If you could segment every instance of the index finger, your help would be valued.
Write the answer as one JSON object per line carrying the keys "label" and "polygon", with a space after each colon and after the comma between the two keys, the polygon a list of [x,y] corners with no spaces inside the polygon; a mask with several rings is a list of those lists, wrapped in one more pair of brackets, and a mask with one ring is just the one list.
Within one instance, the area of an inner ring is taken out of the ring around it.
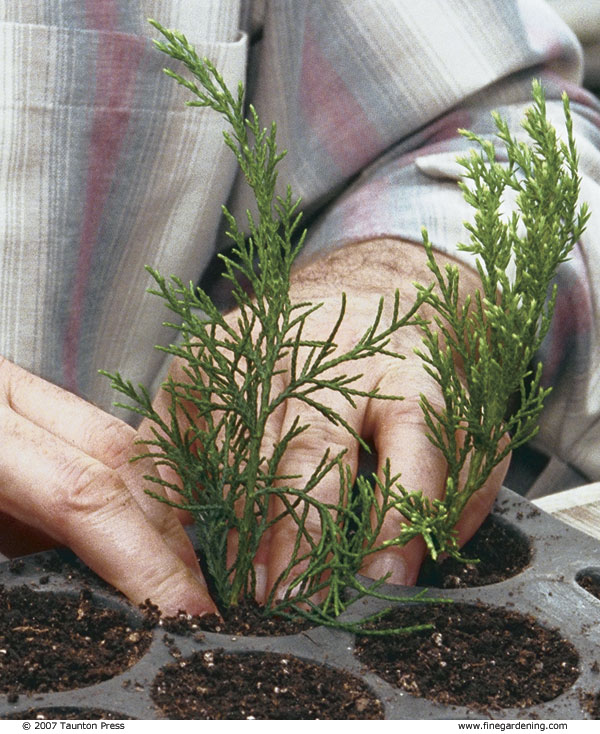
{"label": "index finger", "polygon": [[146,518],[117,473],[76,448],[69,445],[3,406],[0,411],[5,436],[0,445],[0,498],[3,508],[18,519],[48,532],[53,537],[69,546],[93,570],[138,604],[149,598],[166,613],[175,613],[182,608],[194,614],[215,610],[205,585],[169,547],[164,538]]}
{"label": "index finger", "polygon": [[145,491],[146,483],[142,476],[154,473],[154,465],[149,459],[131,464],[131,459],[137,452],[134,444],[137,435],[134,428],[75,395],[22,369],[6,360],[0,359],[0,393],[14,412],[41,431],[47,444],[51,435],[59,439],[58,447],[62,443],[72,446],[109,469],[118,473],[145,515],[168,544],[172,551],[181,557],[194,573],[199,573],[199,566],[190,542],[174,511],[169,507],[148,496]]}

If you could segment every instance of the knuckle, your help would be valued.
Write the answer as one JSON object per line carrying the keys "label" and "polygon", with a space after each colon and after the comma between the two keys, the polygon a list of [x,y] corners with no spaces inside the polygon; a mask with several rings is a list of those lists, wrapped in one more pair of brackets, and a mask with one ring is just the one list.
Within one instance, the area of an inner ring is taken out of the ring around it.
{"label": "knuckle", "polygon": [[64,464],[61,470],[59,488],[52,495],[50,512],[63,524],[76,521],[83,516],[92,516],[104,511],[118,498],[123,496],[122,485],[112,470],[86,456],[78,456]]}
{"label": "knuckle", "polygon": [[85,445],[94,446],[94,454],[110,469],[116,470],[128,462],[133,455],[134,440],[136,435],[135,429],[121,421],[115,417],[103,415],[102,420],[95,423],[89,423],[85,429],[88,434]]}
{"label": "knuckle", "polygon": [[17,381],[28,385],[32,378],[31,374],[17,366],[4,357],[0,356],[0,382],[3,398],[11,408],[13,401],[12,397],[15,385]]}
{"label": "knuckle", "polygon": [[[426,424],[420,397],[419,395],[410,395],[399,401],[387,402],[384,407],[385,411],[385,423],[413,426],[417,428],[425,427]],[[443,407],[437,400],[428,398],[430,403],[434,410],[438,410]]]}
{"label": "knuckle", "polygon": [[[396,404],[400,413],[403,417],[411,422],[423,422],[423,411],[421,405],[421,397],[416,395],[411,395]],[[439,408],[438,401],[432,400],[432,396],[428,396],[428,399],[433,408],[437,410]]]}
{"label": "knuckle", "polygon": [[348,450],[353,442],[352,436],[344,426],[339,423],[334,423],[320,416],[301,422],[308,426],[306,430],[295,437],[290,444],[290,449],[299,454],[317,455],[322,456],[325,449],[329,450],[330,456],[334,456],[343,451]]}
{"label": "knuckle", "polygon": [[144,580],[144,587],[153,589],[153,600],[170,599],[175,597],[183,584],[189,584],[189,570],[181,564],[177,563],[174,569],[170,563],[165,563],[164,566],[157,564],[147,568],[147,576]]}
{"label": "knuckle", "polygon": [[440,386],[434,378],[426,374],[420,364],[415,365],[412,361],[407,359],[407,364],[395,364],[386,371],[377,383],[377,387],[381,395],[391,395],[396,396],[400,399],[382,402],[386,413],[400,417],[404,416],[407,420],[423,422],[423,416],[422,399],[425,398],[434,410],[439,411],[444,408],[444,401]]}

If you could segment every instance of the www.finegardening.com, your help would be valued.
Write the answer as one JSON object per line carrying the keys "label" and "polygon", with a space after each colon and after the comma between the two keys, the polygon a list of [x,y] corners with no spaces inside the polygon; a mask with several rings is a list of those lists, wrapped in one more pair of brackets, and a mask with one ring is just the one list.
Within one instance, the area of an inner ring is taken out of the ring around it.
{"label": "www.finegardening.com", "polygon": [[525,722],[485,722],[461,723],[458,724],[458,730],[490,730],[490,729],[503,731],[510,730],[537,730],[543,732],[547,730],[566,730],[568,727],[567,723]]}

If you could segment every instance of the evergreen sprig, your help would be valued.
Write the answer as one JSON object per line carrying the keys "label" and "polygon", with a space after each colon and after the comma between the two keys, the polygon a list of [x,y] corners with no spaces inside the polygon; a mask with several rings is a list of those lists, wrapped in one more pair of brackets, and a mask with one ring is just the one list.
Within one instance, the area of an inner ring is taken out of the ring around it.
{"label": "evergreen sprig", "polygon": [[[148,492],[158,500],[190,512],[194,519],[200,556],[217,604],[224,610],[256,592],[254,561],[262,537],[285,516],[295,525],[295,541],[290,561],[269,593],[265,611],[355,629],[356,625],[337,620],[352,598],[368,595],[393,600],[381,588],[387,576],[365,586],[357,575],[368,556],[422,535],[434,559],[441,551],[460,557],[454,528],[467,502],[509,452],[533,437],[547,390],[541,385],[541,365],[529,366],[550,325],[557,289],[548,290],[557,268],[582,233],[589,212],[577,206],[579,182],[568,100],[563,98],[568,140],[563,143],[547,120],[541,85],[533,84],[534,103],[523,125],[533,144],[516,141],[499,115],[495,115],[498,135],[506,150],[508,165],[498,163],[493,142],[463,131],[481,149],[462,159],[466,180],[461,185],[466,201],[475,209],[474,221],[466,225],[471,240],[460,248],[475,256],[482,289],[462,302],[458,267],[439,268],[426,230],[422,235],[435,285],[418,285],[413,308],[401,316],[396,292],[390,321],[383,323],[383,299],[370,327],[350,350],[340,351],[335,341],[345,318],[345,297],[333,328],[319,340],[305,338],[305,326],[321,305],[292,302],[289,295],[291,267],[304,241],[299,204],[288,187],[283,197],[276,195],[277,167],[285,153],[277,151],[275,123],[265,130],[251,104],[246,114],[243,84],[234,96],[211,61],[200,59],[183,34],[151,21],[164,38],[156,47],[189,69],[191,80],[167,68],[166,73],[193,95],[189,105],[211,108],[227,121],[226,141],[256,199],[256,216],[249,212],[243,228],[225,206],[223,211],[233,245],[230,255],[219,255],[237,306],[235,319],[222,314],[204,290],[148,268],[156,285],[154,290],[176,317],[169,325],[179,336],[163,351],[179,360],[181,374],[169,377],[162,387],[169,399],[168,416],[158,414],[146,389],[109,372],[114,388],[129,399],[125,406],[151,422],[153,439],[144,441],[144,454],[175,473],[177,481],[148,476],[161,490]],[[354,407],[356,398],[399,400],[400,396],[360,390],[357,374],[344,374],[343,366],[383,354],[402,359],[389,345],[394,332],[409,324],[423,328],[423,348],[418,351],[425,368],[439,386],[444,406],[438,409],[423,395],[421,405],[431,443],[441,451],[449,466],[444,498],[429,501],[421,492],[407,492],[387,464],[382,477],[359,477],[353,487],[343,452],[333,456],[327,450],[302,487],[298,477],[281,475],[279,465],[291,442],[310,427],[297,420],[272,446],[264,445],[268,422],[282,405],[296,400],[321,413],[332,425],[340,425],[368,451],[359,435],[320,395],[333,390]],[[334,503],[321,502],[313,491],[330,471],[339,473],[339,493]],[[378,541],[386,517],[392,511],[407,519],[396,538]],[[507,218],[501,212],[507,190],[515,193],[517,211]],[[425,322],[418,312],[425,302],[434,310],[433,322]],[[507,407],[515,391],[521,400],[515,412],[507,415]],[[234,560],[227,562],[232,530],[236,535]],[[415,599],[436,602],[420,593]],[[172,489],[177,499],[164,496]]]}
{"label": "evergreen sprig", "polygon": [[[531,439],[537,431],[538,418],[550,389],[542,386],[542,363],[534,364],[534,357],[549,329],[556,300],[556,284],[551,284],[559,265],[564,262],[583,231],[590,212],[585,204],[578,208],[580,181],[568,97],[563,95],[566,141],[560,140],[548,117],[541,83],[533,81],[533,105],[526,113],[523,128],[530,138],[526,143],[511,135],[506,122],[495,112],[493,117],[508,163],[498,162],[494,142],[465,130],[459,131],[480,148],[459,159],[466,179],[460,183],[464,198],[475,209],[474,220],[465,224],[471,240],[458,248],[474,255],[482,289],[461,304],[458,267],[448,265],[443,273],[438,265],[426,229],[422,236],[437,289],[427,289],[426,299],[435,312],[433,323],[424,325],[424,348],[419,351],[425,368],[442,390],[443,408],[437,408],[423,395],[420,402],[432,442],[442,453],[449,467],[444,499],[429,502],[419,493],[406,494],[397,507],[412,523],[404,532],[406,538],[422,534],[434,559],[441,551],[460,557],[454,528],[470,497],[483,486],[493,470],[509,453]],[[512,215],[503,216],[502,208],[511,193],[516,205]],[[506,412],[515,394],[518,406],[511,414]],[[426,288],[417,286],[423,296]]]}
{"label": "evergreen sprig", "polygon": [[[143,443],[157,465],[171,468],[179,480],[172,483],[157,475],[146,479],[179,494],[179,499],[167,499],[164,492],[150,492],[158,500],[188,511],[194,518],[200,556],[218,604],[223,610],[254,594],[256,581],[253,563],[262,537],[285,516],[293,520],[297,532],[289,563],[270,592],[266,607],[267,613],[289,613],[331,623],[347,606],[346,588],[351,585],[359,595],[368,591],[355,577],[366,557],[378,549],[377,538],[386,513],[398,499],[393,476],[376,484],[384,500],[377,501],[375,487],[362,478],[353,490],[342,452],[332,457],[327,450],[309,478],[298,486],[299,477],[281,475],[278,464],[293,440],[310,427],[297,420],[271,447],[263,444],[269,420],[284,403],[298,401],[321,413],[332,424],[342,426],[368,451],[366,444],[341,415],[318,397],[323,391],[338,393],[353,407],[357,397],[397,400],[400,396],[362,390],[356,384],[362,375],[343,373],[343,366],[381,354],[404,358],[389,348],[390,337],[403,326],[422,322],[416,314],[428,291],[424,290],[408,313],[401,315],[399,293],[395,294],[391,317],[383,323],[383,298],[372,323],[351,349],[340,351],[335,340],[345,317],[345,296],[334,326],[319,340],[304,337],[305,325],[321,305],[289,300],[291,266],[306,236],[300,229],[299,203],[288,188],[284,197],[276,196],[277,165],[285,154],[277,150],[275,124],[264,130],[252,105],[246,117],[242,84],[233,96],[213,63],[198,56],[183,34],[153,24],[166,39],[155,43],[159,49],[188,67],[194,82],[169,69],[165,72],[193,94],[192,106],[209,107],[224,117],[230,128],[223,134],[255,196],[257,216],[248,212],[246,232],[225,206],[223,211],[233,245],[230,255],[220,255],[237,307],[235,321],[222,314],[203,289],[148,269],[157,286],[152,290],[178,318],[167,324],[179,334],[172,345],[160,349],[181,360],[181,378],[169,377],[162,387],[169,397],[169,417],[159,416],[146,389],[108,372],[114,388],[128,398],[126,406],[151,422],[153,438]],[[313,491],[331,471],[338,471],[340,491],[335,503],[322,503]],[[232,530],[237,533],[235,559],[227,563]],[[275,381],[287,364],[285,386]],[[309,514],[313,530],[316,516],[319,534],[308,531]],[[282,509],[274,516],[271,510],[276,499]],[[326,597],[319,605],[313,601],[317,593]],[[369,588],[374,595],[385,578]],[[378,519],[373,527],[369,521],[373,512]]]}

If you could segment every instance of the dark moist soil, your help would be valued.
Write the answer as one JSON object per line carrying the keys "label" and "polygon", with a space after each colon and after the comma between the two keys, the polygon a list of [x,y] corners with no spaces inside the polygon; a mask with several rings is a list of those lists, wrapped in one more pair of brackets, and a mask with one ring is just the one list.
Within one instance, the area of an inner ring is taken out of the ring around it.
{"label": "dark moist soil", "polygon": [[576,579],[576,580],[579,585],[589,593],[598,599],[600,599],[600,578],[594,574],[583,574]]}
{"label": "dark moist soil", "polygon": [[151,641],[151,632],[147,629],[135,629],[124,613],[94,603],[90,591],[83,590],[76,596],[36,591],[26,586],[7,588],[0,586],[0,692],[8,695],[9,701],[15,701],[20,693],[60,691],[88,686],[113,677],[127,669],[143,656]]}
{"label": "dark moist soil", "polygon": [[[377,660],[385,666],[375,672],[393,684],[444,703],[458,703],[480,707],[527,706],[555,697],[577,677],[577,657],[570,645],[528,619],[508,612],[501,622],[499,612],[455,604],[451,607],[409,607],[395,613],[394,626],[426,621],[435,622],[435,630],[409,636],[359,639],[360,659],[370,666]],[[267,617],[253,600],[240,605],[223,619],[215,615],[193,617],[184,613],[165,619],[151,603],[143,604],[139,630],[124,613],[98,605],[86,589],[77,596],[39,591],[23,586],[9,589],[0,586],[0,689],[13,703],[21,692],[45,692],[67,690],[97,683],[123,672],[141,658],[151,642],[152,630],[157,625],[167,633],[185,634],[201,639],[206,631],[232,635],[293,635],[311,626],[303,620],[292,622],[283,618]],[[161,672],[154,688],[154,699],[168,718],[361,719],[383,718],[383,708],[363,683],[344,673],[287,656],[261,653],[238,655],[211,650],[209,660],[204,652],[174,663]],[[419,579],[419,584],[444,588],[485,585],[515,575],[530,562],[530,549],[523,537],[497,520],[489,519],[464,551],[465,555],[481,558],[481,563],[464,566],[449,559]],[[48,574],[67,574],[85,583],[85,573],[61,557],[59,567],[47,567]],[[67,710],[39,710],[29,718],[67,718]],[[109,718],[113,714],[89,709],[89,718]],[[74,718],[88,718],[84,710],[76,710]],[[49,577],[43,576],[38,583],[43,587]],[[413,669],[413,662],[424,666],[420,671]],[[211,693],[222,680],[218,695]],[[299,686],[291,687],[291,679],[299,680]],[[17,563],[11,572],[20,574]],[[444,622],[448,609],[454,610]],[[217,710],[210,709],[214,698]]]}
{"label": "dark moist soil", "polygon": [[417,582],[417,586],[425,586],[437,588],[469,588],[497,583],[517,575],[529,565],[531,560],[531,548],[527,538],[508,526],[493,516],[488,517],[473,537],[462,549],[463,558],[478,559],[479,563],[464,563],[449,557],[438,563],[428,559],[424,564]]}
{"label": "dark moist soil", "polygon": [[581,697],[581,704],[585,711],[595,720],[600,720],[600,693],[593,694],[589,693],[584,693]]}
{"label": "dark moist soil", "polygon": [[182,613],[173,617],[163,619],[158,623],[168,632],[188,635],[201,631],[240,636],[276,636],[291,635],[311,628],[311,624],[302,619],[292,620],[283,617],[271,616],[265,616],[264,609],[254,599],[244,599],[235,607],[224,611],[222,618],[215,614],[198,616],[192,616]]}
{"label": "dark moist soil", "polygon": [[365,635],[357,639],[355,654],[366,666],[388,682],[411,693],[443,704],[462,705],[483,710],[514,707],[523,708],[551,700],[570,687],[578,676],[578,657],[574,647],[554,631],[542,627],[532,618],[509,610],[459,603],[429,605],[408,605],[394,609],[378,626],[393,627],[430,623],[434,628],[405,635],[380,637]]}
{"label": "dark moist soil", "polygon": [[341,671],[304,661],[293,656],[271,653],[228,653],[218,649],[195,653],[190,657],[164,667],[156,678],[152,690],[152,699],[168,719],[284,719],[291,720],[314,719],[383,719],[383,706],[363,682]]}

